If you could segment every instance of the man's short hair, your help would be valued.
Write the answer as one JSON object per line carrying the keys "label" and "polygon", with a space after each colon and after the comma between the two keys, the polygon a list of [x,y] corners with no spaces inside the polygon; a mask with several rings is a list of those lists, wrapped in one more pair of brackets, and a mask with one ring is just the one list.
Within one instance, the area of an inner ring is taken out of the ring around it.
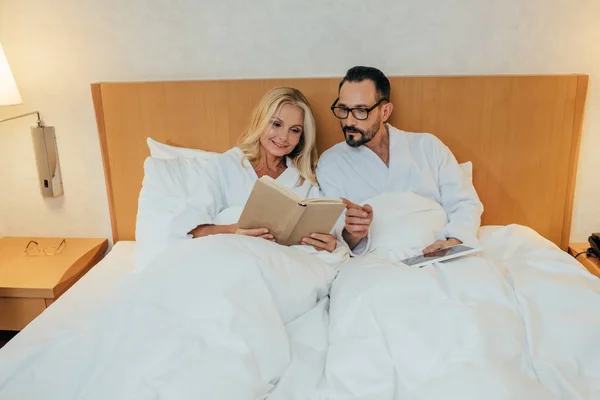
{"label": "man's short hair", "polygon": [[382,98],[390,99],[391,90],[390,83],[388,79],[383,72],[376,68],[364,66],[355,66],[347,71],[345,76],[339,84],[338,93],[345,82],[361,82],[365,80],[371,80],[374,84],[378,95]]}

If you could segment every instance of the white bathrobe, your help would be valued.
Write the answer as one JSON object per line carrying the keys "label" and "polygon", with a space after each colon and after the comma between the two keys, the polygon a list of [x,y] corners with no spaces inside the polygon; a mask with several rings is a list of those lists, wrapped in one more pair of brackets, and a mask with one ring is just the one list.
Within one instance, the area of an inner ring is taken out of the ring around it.
{"label": "white bathrobe", "polygon": [[[179,214],[180,218],[193,222],[193,226],[204,225],[225,225],[237,222],[245,205],[258,178],[256,172],[248,161],[244,160],[242,165],[243,153],[239,148],[235,147],[226,152],[215,156],[199,173],[195,182],[191,188],[187,207]],[[300,175],[290,158],[286,159],[287,168],[275,181],[289,188],[301,199],[322,197],[319,187],[306,180],[298,187]],[[357,255],[361,253],[352,253],[344,241],[341,234],[344,224],[342,216],[331,233],[336,237],[337,243],[336,254],[338,258],[343,258],[345,254]],[[294,246],[309,252],[314,252],[313,246]],[[176,220],[175,224],[180,225]]]}
{"label": "white bathrobe", "polygon": [[451,151],[437,138],[430,134],[405,132],[397,129],[388,124],[389,136],[389,167],[372,151],[367,147],[352,148],[344,142],[337,144],[325,152],[320,158],[317,171],[317,177],[322,191],[326,197],[344,197],[356,203],[362,203],[369,199],[387,192],[412,192],[438,202],[448,214],[448,224],[444,230],[436,233],[439,239],[454,237],[469,245],[477,245],[477,232],[479,228],[483,206],[471,182],[464,178],[462,170]]}
{"label": "white bathrobe", "polygon": [[[215,156],[202,170],[190,192],[189,206],[195,210],[194,224],[199,225],[221,224],[216,218],[225,210],[230,209],[238,213],[238,217],[247,201],[254,185],[258,178],[256,172],[246,159],[242,166],[243,153],[239,148],[235,147],[226,152]],[[300,199],[315,198],[321,197],[319,187],[305,180],[301,186],[297,186],[300,176],[298,171],[291,160],[287,158],[287,168],[275,181],[291,189]]]}

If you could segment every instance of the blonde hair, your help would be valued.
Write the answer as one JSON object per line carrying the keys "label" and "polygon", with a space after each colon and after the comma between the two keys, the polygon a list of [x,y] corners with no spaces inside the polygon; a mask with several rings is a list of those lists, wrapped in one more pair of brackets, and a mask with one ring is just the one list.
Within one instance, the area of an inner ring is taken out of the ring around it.
{"label": "blonde hair", "polygon": [[299,142],[291,153],[287,155],[291,160],[299,172],[300,178],[298,186],[302,185],[305,179],[312,183],[317,184],[315,171],[318,157],[316,146],[316,124],[308,100],[299,90],[287,87],[276,87],[264,95],[253,111],[250,124],[239,140],[238,146],[243,153],[245,158],[253,165],[263,166],[265,160],[260,140],[261,136],[272,118],[285,104],[292,104],[302,109],[304,113],[303,131]]}

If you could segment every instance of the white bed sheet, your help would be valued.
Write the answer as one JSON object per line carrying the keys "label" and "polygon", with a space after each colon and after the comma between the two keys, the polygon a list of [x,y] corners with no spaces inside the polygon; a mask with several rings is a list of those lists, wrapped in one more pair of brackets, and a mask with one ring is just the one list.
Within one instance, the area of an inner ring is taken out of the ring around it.
{"label": "white bed sheet", "polygon": [[480,254],[418,268],[406,267],[397,262],[370,256],[349,261],[341,269],[332,286],[329,318],[328,345],[324,377],[316,400],[396,399],[419,400],[425,399],[498,400],[600,399],[600,350],[596,344],[600,333],[600,282],[572,257],[530,229],[515,224],[503,227],[484,226],[478,234],[483,250]]}
{"label": "white bed sheet", "polygon": [[49,399],[99,399],[116,398],[139,399],[180,399],[185,398],[262,399],[272,393],[272,398],[305,399],[315,390],[323,371],[327,340],[327,292],[338,268],[317,256],[244,235],[216,235],[199,240],[187,241],[163,255],[147,270],[121,279],[121,284],[104,289],[115,293],[96,302],[90,309],[81,311],[79,323],[54,321],[50,327],[37,324],[33,328],[52,338],[51,342],[32,337],[7,356],[0,354],[0,398]]}
{"label": "white bed sheet", "polygon": [[[227,396],[203,396],[199,398],[305,399],[440,398],[450,394],[471,399],[487,398],[491,387],[500,388],[495,398],[588,399],[600,394],[599,353],[592,344],[600,329],[596,311],[600,302],[600,283],[572,258],[529,229],[518,226],[481,228],[481,239],[485,258],[471,257],[421,269],[402,268],[372,257],[344,263],[331,289],[331,311],[324,285],[308,303],[295,290],[305,286],[311,294],[314,288],[296,275],[312,266],[317,271],[324,267],[285,256],[292,250],[267,251],[268,242],[247,243],[252,237],[216,237],[194,242],[167,255],[144,280],[131,275],[135,242],[119,243],[108,256],[0,352],[0,378],[8,377],[7,398],[114,398],[116,392],[130,398],[183,398],[211,387],[199,378],[222,377],[201,366],[208,359],[193,342],[212,343],[210,332],[194,328],[191,322],[231,316],[222,326],[240,326],[233,336],[214,335],[225,350],[234,342],[253,350],[254,359],[264,364],[259,377],[246,373],[248,388],[264,376],[277,377],[254,389]],[[113,323],[91,324],[92,341],[87,335],[64,335],[65,331],[77,331],[115,297],[119,286],[132,298],[114,310],[122,313],[127,303],[134,312],[103,316],[111,321],[127,321],[126,327]],[[246,372],[230,367],[244,364],[215,351],[209,366],[220,365],[222,376]],[[80,396],[69,396],[61,383],[90,381]],[[271,315],[271,311],[285,316],[258,322],[253,316]],[[129,280],[139,286],[135,295],[124,285]],[[254,290],[254,279],[266,282]],[[249,347],[258,337],[262,347]],[[89,361],[78,364],[68,364],[77,358]],[[150,326],[170,327],[164,330],[146,329]],[[141,325],[129,324],[133,315]],[[57,372],[72,374],[63,380]],[[22,360],[34,354],[29,365]],[[104,390],[113,390],[113,396],[105,396]],[[11,393],[28,394],[20,397],[10,397]],[[203,264],[195,262],[202,253]],[[261,373],[267,367],[275,373]],[[163,346],[157,353],[159,339]]]}
{"label": "white bed sheet", "polygon": [[56,336],[61,332],[73,328],[80,321],[91,315],[109,301],[118,285],[129,275],[133,272],[133,255],[135,247],[135,241],[122,241],[115,244],[105,257],[49,307],[20,332],[0,350],[0,357],[4,360],[0,365],[0,376],[10,371],[2,371],[3,366],[10,366],[9,360],[15,361],[29,353],[28,349],[32,349]]}

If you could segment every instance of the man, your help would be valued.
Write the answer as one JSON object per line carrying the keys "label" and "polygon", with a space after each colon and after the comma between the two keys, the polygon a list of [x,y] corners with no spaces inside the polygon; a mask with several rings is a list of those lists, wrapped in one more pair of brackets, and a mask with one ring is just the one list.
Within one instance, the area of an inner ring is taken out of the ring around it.
{"label": "man", "polygon": [[471,182],[464,179],[462,171],[451,151],[434,135],[404,132],[386,123],[393,111],[393,105],[390,101],[390,83],[386,76],[377,68],[359,66],[349,69],[339,86],[339,97],[331,107],[334,114],[340,121],[345,141],[334,146],[323,154],[318,162],[317,177],[322,190],[327,197],[340,197],[349,200],[344,234],[347,242],[353,244],[364,243],[372,217],[372,209],[367,205],[362,207],[356,204],[386,192],[412,192],[437,201],[447,213],[449,221],[444,231],[438,233],[438,240],[422,250],[427,253],[446,247],[462,243],[473,245],[477,243],[477,233],[480,223],[483,207]]}

